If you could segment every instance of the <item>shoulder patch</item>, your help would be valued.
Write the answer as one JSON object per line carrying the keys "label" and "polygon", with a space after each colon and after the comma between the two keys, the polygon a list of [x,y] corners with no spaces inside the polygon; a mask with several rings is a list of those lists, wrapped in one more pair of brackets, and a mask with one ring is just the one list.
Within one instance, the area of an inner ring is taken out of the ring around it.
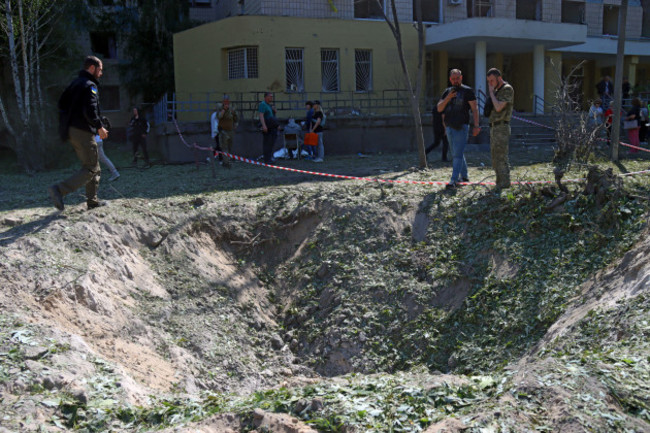
{"label": "shoulder patch", "polygon": [[98,91],[97,86],[93,84],[94,85],[91,85],[90,89],[92,94],[97,95]]}

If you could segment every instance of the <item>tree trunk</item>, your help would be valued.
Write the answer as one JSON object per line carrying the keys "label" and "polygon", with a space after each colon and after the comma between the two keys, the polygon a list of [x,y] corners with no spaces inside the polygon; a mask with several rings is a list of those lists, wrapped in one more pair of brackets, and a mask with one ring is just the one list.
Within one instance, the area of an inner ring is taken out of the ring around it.
{"label": "tree trunk", "polygon": [[612,161],[619,161],[620,119],[620,112],[622,108],[622,89],[624,58],[628,0],[622,0],[619,10],[618,33],[617,53],[614,85],[613,118],[611,140]]}
{"label": "tree trunk", "polygon": [[12,11],[12,4],[11,0],[5,0],[6,30],[9,48],[9,54],[12,77],[13,81],[17,107],[23,123],[27,123],[24,117],[24,103],[22,95],[22,88],[19,75],[18,63],[17,59],[15,41],[15,32],[13,23],[14,19]]}
{"label": "tree trunk", "polygon": [[423,134],[422,121],[419,104],[421,88],[423,56],[424,46],[424,28],[422,24],[421,9],[421,0],[416,0],[415,5],[417,9],[418,24],[417,28],[418,32],[419,50],[419,60],[415,88],[414,88],[405,59],[398,16],[396,7],[395,0],[391,0],[392,23],[385,12],[380,0],[377,1],[381,8],[385,20],[389,26],[395,38],[400,62],[409,94],[409,99],[415,127],[416,140],[418,148],[419,162],[419,167],[423,169],[427,167],[427,162]]}
{"label": "tree trunk", "polygon": [[31,68],[28,59],[28,51],[29,49],[26,38],[25,22],[23,12],[23,7],[22,0],[17,0],[18,6],[18,11],[20,35],[22,58],[24,93],[24,114],[23,119],[27,125],[28,124],[31,116],[31,99],[30,95],[31,91],[30,86],[30,74]]}

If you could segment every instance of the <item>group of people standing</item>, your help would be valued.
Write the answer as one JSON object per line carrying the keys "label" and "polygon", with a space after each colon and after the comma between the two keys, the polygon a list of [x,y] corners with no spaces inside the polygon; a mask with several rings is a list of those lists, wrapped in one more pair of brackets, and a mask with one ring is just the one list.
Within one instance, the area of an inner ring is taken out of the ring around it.
{"label": "group of people standing", "polygon": [[[217,106],[211,117],[211,136],[215,143],[214,146],[215,154],[219,159],[224,167],[232,167],[228,154],[232,154],[235,130],[237,129],[239,118],[237,112],[231,107],[229,97],[225,95],[221,104]],[[265,163],[270,164],[276,161],[273,155],[274,146],[281,126],[277,116],[277,111],[273,103],[273,92],[265,92],[263,100],[259,103],[257,111],[262,139],[262,158]],[[309,156],[305,159],[311,159],[315,162],[322,162],[324,157],[323,138],[322,140],[324,116],[320,101],[307,101],[306,105],[307,115],[306,113],[305,131],[316,133],[318,137],[318,146],[312,146],[315,150],[308,150]]]}
{"label": "group of people standing", "polygon": [[[449,76],[450,87],[445,90],[433,110],[433,119],[434,141],[426,150],[427,153],[439,146],[442,141],[442,160],[447,162],[447,152],[451,149],[452,159],[452,176],[445,188],[454,190],[460,182],[469,182],[468,171],[464,153],[470,135],[476,137],[480,132],[480,116],[475,91],[470,87],[463,84],[462,70],[452,69]],[[487,73],[488,97],[484,114],[489,118],[492,166],[496,174],[496,185],[498,190],[511,187],[508,156],[510,132],[510,122],[512,115],[514,99],[514,88],[505,81],[498,69],[492,68]]]}
{"label": "group of people standing", "polygon": [[[627,131],[627,135],[631,145],[640,147],[641,143],[648,140],[648,128],[650,104],[644,103],[640,98],[636,97],[631,99],[631,107],[626,111],[621,109],[621,120],[623,128]],[[603,110],[603,104],[601,99],[595,99],[590,107],[588,114],[588,121],[590,126],[595,128],[604,125],[607,133],[608,140],[611,140],[611,133],[614,113],[611,105]],[[629,152],[635,153],[639,151],[633,148]]]}

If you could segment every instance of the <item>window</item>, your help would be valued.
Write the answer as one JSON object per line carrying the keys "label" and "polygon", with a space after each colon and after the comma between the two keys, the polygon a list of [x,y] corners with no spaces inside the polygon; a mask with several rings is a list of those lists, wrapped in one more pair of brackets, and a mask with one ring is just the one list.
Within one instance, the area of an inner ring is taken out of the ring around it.
{"label": "window", "polygon": [[339,54],[338,50],[332,49],[321,49],[321,63],[322,85],[322,92],[337,92],[340,90],[339,79]]}
{"label": "window", "polygon": [[562,17],[561,21],[564,23],[584,24],[586,23],[585,14],[585,4],[572,1],[562,0]]}
{"label": "window", "polygon": [[619,7],[611,5],[603,5],[603,35],[618,35],[618,25]]}
{"label": "window", "polygon": [[257,47],[247,47],[243,48],[228,49],[228,79],[258,78],[258,64]]}
{"label": "window", "polygon": [[287,92],[304,92],[304,78],[303,55],[303,48],[286,48],[285,51],[286,89]]}
{"label": "window", "polygon": [[542,12],[543,4],[542,0],[517,0],[516,7],[516,18],[524,20],[531,20],[542,21]]}
{"label": "window", "polygon": [[379,19],[383,19],[383,12],[385,9],[385,0],[354,0],[354,18]]}
{"label": "window", "polygon": [[120,92],[119,86],[101,86],[99,89],[100,102],[100,106],[103,111],[111,111],[120,110],[121,106],[120,101]]}
{"label": "window", "polygon": [[355,52],[355,66],[356,88],[356,92],[368,92],[372,91],[372,50],[358,49]]}
{"label": "window", "polygon": [[202,8],[210,8],[212,7],[211,2],[211,0],[189,0],[190,5],[191,7]]}
{"label": "window", "polygon": [[113,59],[117,57],[117,49],[115,33],[111,32],[90,32],[91,51],[104,59]]}
{"label": "window", "polygon": [[[422,18],[423,22],[440,22],[440,0],[421,0]],[[413,21],[416,22],[417,20],[416,2],[413,0]]]}
{"label": "window", "polygon": [[493,17],[493,10],[492,8],[493,4],[493,0],[467,0],[467,7],[468,17]]}

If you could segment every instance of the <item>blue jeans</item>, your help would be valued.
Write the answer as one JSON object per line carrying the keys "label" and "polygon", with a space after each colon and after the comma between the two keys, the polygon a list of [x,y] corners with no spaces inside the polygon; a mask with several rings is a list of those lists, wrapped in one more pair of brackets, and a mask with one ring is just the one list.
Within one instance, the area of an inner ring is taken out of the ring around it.
{"label": "blue jeans", "polygon": [[453,165],[452,174],[450,183],[460,182],[462,178],[468,178],[468,169],[464,155],[465,148],[468,140],[469,125],[465,124],[459,131],[450,127],[446,128],[449,143],[453,158]]}

